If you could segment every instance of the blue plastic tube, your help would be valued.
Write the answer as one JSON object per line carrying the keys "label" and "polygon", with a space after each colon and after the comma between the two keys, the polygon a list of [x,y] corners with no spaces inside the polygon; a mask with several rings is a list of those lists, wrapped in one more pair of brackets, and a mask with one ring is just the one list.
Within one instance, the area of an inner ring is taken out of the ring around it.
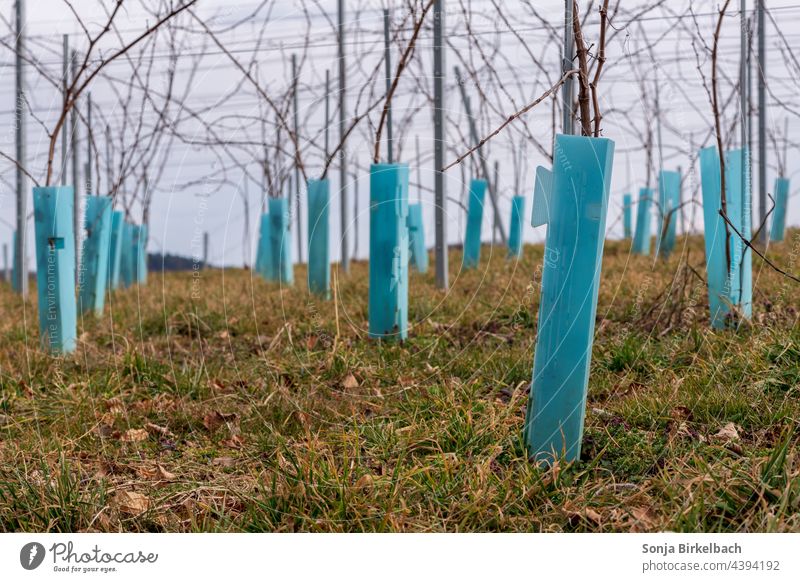
{"label": "blue plastic tube", "polygon": [[560,457],[571,462],[579,458],[583,430],[590,365],[614,150],[614,142],[607,139],[557,134],[544,261],[532,384],[524,431],[524,436],[529,456],[539,463],[549,464]]}
{"label": "blue plastic tube", "polygon": [[369,279],[369,337],[386,340],[406,340],[408,332],[408,261],[409,243],[407,222],[408,216],[408,191],[409,173],[407,164],[373,164],[370,170],[370,246]]}
{"label": "blue plastic tube", "polygon": [[425,238],[422,207],[421,203],[416,203],[408,205],[408,226],[410,245],[410,261],[412,266],[420,273],[427,273],[429,261]]}
{"label": "blue plastic tube", "polygon": [[623,194],[623,220],[624,238],[629,240],[632,236],[632,198],[630,194]]}
{"label": "blue plastic tube", "polygon": [[473,179],[470,185],[467,222],[463,251],[462,267],[465,269],[477,268],[480,259],[481,243],[481,236],[485,194],[487,186],[487,181],[479,179]]}
{"label": "blue plastic tube", "polygon": [[135,274],[135,282],[144,286],[147,282],[148,269],[147,264],[147,252],[148,230],[146,225],[133,226],[134,246],[135,258],[134,262]]}
{"label": "blue plastic tube", "polygon": [[270,226],[271,224],[269,214],[263,214],[260,218],[260,226],[256,262],[256,270],[257,274],[267,281],[273,281],[275,277],[273,266],[273,260],[271,246]]}
{"label": "blue plastic tube", "polygon": [[775,197],[772,226],[770,230],[770,240],[774,242],[779,242],[784,240],[784,235],[788,201],[788,197],[790,182],[788,178],[778,177],[775,183]]}
{"label": "blue plastic tube", "polygon": [[290,212],[287,198],[270,198],[268,203],[270,224],[269,233],[270,237],[269,248],[272,259],[271,280],[286,285],[294,285],[291,240],[289,234]]}
{"label": "blue plastic tube", "polygon": [[124,224],[124,213],[121,211],[113,211],[111,218],[111,229],[109,245],[108,274],[108,282],[111,289],[117,289],[120,284],[120,276],[123,232]]}
{"label": "blue plastic tube", "polygon": [[54,355],[73,352],[77,344],[77,306],[75,292],[75,266],[76,262],[73,214],[73,188],[69,186],[37,187],[33,189],[37,266],[37,287],[41,341],[44,348]]}
{"label": "blue plastic tube", "polygon": [[639,194],[637,213],[637,220],[632,251],[636,254],[647,256],[650,254],[651,236],[651,210],[653,195],[652,189],[646,188],[641,188]]}
{"label": "blue plastic tube", "polygon": [[662,170],[659,174],[659,212],[661,219],[657,236],[657,253],[664,258],[668,258],[675,248],[678,216],[680,201],[680,186],[681,178],[679,172]]}
{"label": "blue plastic tube", "polygon": [[522,251],[523,227],[523,220],[525,205],[525,198],[522,196],[516,196],[512,198],[510,227],[508,243],[509,247],[508,258],[517,258],[521,257]]}
{"label": "blue plastic tube", "polygon": [[[725,221],[721,215],[721,187],[719,155],[715,146],[700,150],[701,183],[703,200],[704,232],[708,291],[712,327],[719,329],[735,324],[733,311],[748,319],[752,312],[752,254],[740,237]],[[742,164],[746,162],[747,151],[743,150],[731,150],[726,155],[726,202],[728,219],[738,232],[749,240],[751,234],[750,215],[749,174],[742,178]]]}
{"label": "blue plastic tube", "polygon": [[112,215],[112,198],[102,196],[90,196],[86,198],[85,227],[86,236],[83,243],[81,269],[78,279],[79,283],[78,306],[81,313],[92,311],[97,315],[102,314],[104,307],[108,273]]}
{"label": "blue plastic tube", "polygon": [[327,300],[330,296],[330,261],[329,238],[329,183],[327,179],[322,180],[310,179],[308,184],[308,287],[310,292]]}

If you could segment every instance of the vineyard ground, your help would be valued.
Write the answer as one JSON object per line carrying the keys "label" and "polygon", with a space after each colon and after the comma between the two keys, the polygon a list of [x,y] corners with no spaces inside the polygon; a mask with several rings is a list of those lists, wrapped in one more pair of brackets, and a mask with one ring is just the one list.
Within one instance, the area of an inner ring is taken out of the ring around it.
{"label": "vineyard ground", "polygon": [[[243,269],[176,274],[151,273],[148,285],[113,294],[103,317],[81,320],[78,352],[57,360],[39,351],[35,300],[24,303],[5,286],[0,289],[0,531],[800,531],[800,330],[797,324],[800,287],[754,260],[754,318],[736,331],[709,330],[701,238],[680,239],[678,252],[667,262],[630,255],[630,242],[607,242],[604,262],[581,462],[542,470],[527,461],[521,437],[536,329],[542,246],[527,245],[520,261],[507,261],[504,248],[485,246],[480,270],[459,273],[460,251],[450,254],[452,290],[446,295],[436,290],[433,274],[410,276],[410,338],[401,345],[371,341],[366,338],[368,264],[356,261],[349,276],[334,272],[337,305],[308,297],[302,267],[296,267],[296,288],[268,285]],[[791,230],[785,242],[769,247],[770,258],[796,273],[800,233]]]}

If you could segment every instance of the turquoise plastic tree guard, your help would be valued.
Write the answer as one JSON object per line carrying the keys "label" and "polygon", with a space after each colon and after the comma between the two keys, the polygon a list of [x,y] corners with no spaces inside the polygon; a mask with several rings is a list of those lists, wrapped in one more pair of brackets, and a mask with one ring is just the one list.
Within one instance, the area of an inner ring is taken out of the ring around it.
{"label": "turquoise plastic tree guard", "polygon": [[[751,254],[739,236],[727,225],[720,214],[721,204],[721,186],[719,156],[717,149],[713,146],[700,150],[701,188],[702,186],[707,279],[712,326],[718,330],[735,322],[731,312],[735,309],[740,315],[750,318],[752,310],[752,275]],[[741,234],[749,239],[751,232],[749,194],[743,195],[749,183],[749,174],[743,181],[741,172],[746,152],[735,150],[726,153],[727,217]],[[730,269],[728,264],[730,256]]]}
{"label": "turquoise plastic tree guard", "polygon": [[742,239],[750,240],[752,235],[751,216],[751,202],[749,164],[749,153],[746,149],[729,150],[726,154],[726,186],[729,193],[728,200],[728,217],[743,237],[738,236],[734,233],[731,239],[732,250],[731,254],[732,260],[731,278],[733,282],[730,301],[738,307],[738,313],[745,318],[749,319],[752,314],[752,252]]}
{"label": "turquoise plastic tree guard", "polygon": [[256,262],[256,273],[266,280],[271,281],[276,278],[274,273],[272,251],[271,251],[270,222],[269,214],[263,214],[260,219],[260,226]]}
{"label": "turquoise plastic tree guard", "polygon": [[308,287],[310,292],[325,299],[330,298],[330,262],[329,239],[329,182],[326,178],[322,180],[310,179],[308,183]]}
{"label": "turquoise plastic tree guard", "polygon": [[409,243],[407,222],[408,216],[408,191],[409,173],[407,164],[373,164],[370,170],[370,255],[369,268],[369,337],[380,339],[406,339],[408,331],[408,259]]}
{"label": "turquoise plastic tree guard", "polygon": [[774,242],[779,242],[784,240],[784,236],[788,197],[790,182],[788,178],[778,177],[775,183],[775,197],[772,226],[770,230],[770,239]]}
{"label": "turquoise plastic tree guard", "polygon": [[123,288],[127,288],[131,286],[135,283],[135,271],[134,232],[135,226],[124,220],[122,227],[122,240],[120,252],[120,281]]}
{"label": "turquoise plastic tree guard", "polygon": [[75,266],[76,262],[73,214],[73,188],[69,186],[37,187],[33,189],[37,268],[37,287],[41,341],[44,348],[55,354],[72,352],[77,346],[77,307],[75,293]]}
{"label": "turquoise plastic tree guard", "polygon": [[678,216],[678,209],[680,205],[680,194],[681,178],[679,172],[662,170],[659,174],[659,211],[661,218],[657,235],[657,253],[664,258],[669,257],[675,247]]}
{"label": "turquoise plastic tree guard", "polygon": [[419,273],[427,273],[429,261],[425,238],[422,207],[421,203],[417,203],[408,205],[408,227],[410,243],[410,259],[411,263]]}
{"label": "turquoise plastic tree guard", "polygon": [[144,286],[147,282],[148,269],[147,266],[147,252],[148,230],[147,225],[141,225],[137,226],[133,226],[133,233],[134,251],[135,255],[134,264],[135,273],[134,278],[134,282]]}
{"label": "turquoise plastic tree guard", "polygon": [[538,227],[547,224],[550,213],[550,202],[552,187],[552,171],[542,166],[537,166],[536,171],[533,202],[532,205],[531,226]]}
{"label": "turquoise plastic tree guard", "polygon": [[560,457],[572,461],[579,459],[586,405],[586,399],[605,233],[605,226],[615,143],[609,139],[564,135],[556,135],[552,191],[545,250],[532,385],[526,418],[524,436],[530,458],[547,465]]}
{"label": "turquoise plastic tree guard", "polygon": [[519,258],[522,253],[522,231],[525,202],[524,196],[514,196],[512,200],[510,228],[508,241],[509,247],[508,258]]}
{"label": "turquoise plastic tree guard", "polygon": [[96,196],[89,196],[86,201],[85,222],[86,237],[83,243],[81,270],[79,277],[79,293],[78,297],[79,311],[83,313],[90,310],[99,315],[103,313],[107,283],[110,238],[111,232],[112,201],[110,197]]}
{"label": "turquoise plastic tree guard", "polygon": [[20,291],[17,279],[17,273],[19,268],[17,254],[18,237],[16,229],[13,234],[13,245],[12,276],[12,289],[17,293],[21,292]]}
{"label": "turquoise plastic tree guard", "polygon": [[632,251],[637,254],[647,256],[650,254],[651,234],[651,210],[653,195],[652,189],[646,188],[641,188],[639,195],[637,213],[637,220]]}
{"label": "turquoise plastic tree guard", "polygon": [[630,194],[623,194],[623,220],[624,238],[629,240],[632,236],[632,198]]}
{"label": "turquoise plastic tree guard", "polygon": [[291,239],[289,235],[290,212],[287,198],[270,198],[268,203],[270,224],[269,232],[270,238],[269,247],[272,259],[272,280],[285,285],[293,285],[293,269],[291,247]]}
{"label": "turquoise plastic tree guard", "polygon": [[480,179],[472,179],[470,186],[466,232],[463,248],[463,254],[462,267],[465,269],[475,268],[479,265],[481,245],[481,235],[485,193],[487,186],[487,181]]}
{"label": "turquoise plastic tree guard", "polygon": [[111,289],[117,289],[120,284],[121,252],[123,235],[124,215],[123,211],[113,211],[111,218],[111,229],[109,245],[108,274],[108,282]]}

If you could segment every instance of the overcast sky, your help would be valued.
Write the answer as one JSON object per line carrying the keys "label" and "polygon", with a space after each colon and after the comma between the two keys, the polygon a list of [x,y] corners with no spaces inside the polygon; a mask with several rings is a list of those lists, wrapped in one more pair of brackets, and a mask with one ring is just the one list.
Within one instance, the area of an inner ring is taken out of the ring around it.
{"label": "overcast sky", "polygon": [[[198,231],[210,232],[213,263],[239,266],[254,240],[265,187],[258,168],[261,149],[257,144],[267,106],[230,62],[195,26],[186,32],[175,85],[187,93],[186,110],[202,110],[204,124],[193,122],[185,111],[179,112],[181,138],[158,154],[166,157],[166,170],[153,188],[149,250],[191,255]],[[621,195],[646,185],[648,175],[642,139],[649,126],[657,136],[653,112],[656,91],[663,111],[660,157],[666,170],[680,168],[686,176],[683,198],[691,198],[699,182],[691,176],[692,152],[710,143],[713,120],[700,72],[710,76],[710,63],[699,36],[710,45],[718,2],[693,2],[698,24],[685,12],[689,2],[669,0],[631,25],[621,18],[615,22],[600,92],[605,117],[603,134],[617,143],[608,220],[608,236],[621,236]],[[502,1],[503,14],[498,14],[492,0],[448,1],[448,75],[454,65],[474,68],[481,91],[467,83],[481,135],[485,135],[511,113],[544,92],[559,76],[559,47],[531,9],[532,5],[560,35],[564,4],[558,0]],[[202,0],[196,11],[219,35],[221,42],[246,64],[256,55],[259,80],[277,94],[292,82],[288,54],[301,51],[307,23],[292,1],[282,1],[251,14],[263,3]],[[427,102],[432,55],[430,30],[423,30],[415,55],[416,64],[402,77],[394,110],[401,159],[412,166],[411,199],[424,203],[427,241],[433,243],[432,113]],[[310,49],[299,73],[301,133],[304,160],[311,178],[321,171],[325,69],[331,69],[333,101],[338,98],[335,38],[328,19],[336,20],[336,1],[310,2]],[[784,43],[797,45],[800,5],[787,0],[770,0],[769,7],[786,40],[782,40],[767,18],[769,105],[767,120],[771,130],[782,134],[787,123],[790,137],[798,128],[798,76]],[[364,109],[356,94],[382,58],[382,2],[352,1],[348,21],[348,112]],[[491,165],[497,160],[500,170],[501,221],[508,225],[512,195],[526,195],[529,213],[535,166],[549,162],[516,125],[494,140],[484,151]],[[62,34],[70,34],[71,44],[81,51],[87,43],[75,19],[61,0],[27,2],[28,49],[55,78],[60,76]],[[368,245],[368,174],[377,112],[362,124],[348,143],[351,168],[349,217],[359,208],[358,256],[366,256]],[[29,101],[36,117],[27,119],[28,152],[26,166],[38,180],[44,175],[47,136],[42,124],[51,129],[62,97],[28,66]],[[0,95],[1,151],[14,156],[14,55],[2,46]],[[448,172],[450,243],[463,239],[465,184],[480,170],[468,162]],[[122,118],[112,84],[130,75],[130,65],[120,61],[92,86],[93,101],[115,132]],[[720,63],[725,99],[739,76],[739,14],[732,10],[724,22]],[[459,95],[453,85],[449,92],[448,160],[470,148],[468,127]],[[0,160],[0,244],[11,242],[15,203],[13,165]],[[553,105],[548,100],[525,116],[526,129],[550,149]],[[148,23],[137,3],[129,2],[116,22],[124,38],[131,38]],[[339,235],[338,169],[331,171],[331,239],[337,250]],[[165,38],[157,49],[152,84],[162,89],[167,65]],[[224,157],[220,148],[203,145],[208,137],[203,125],[213,125],[216,135],[235,144]],[[12,42],[13,1],[0,1],[6,43]],[[79,3],[86,23],[101,23],[103,15],[93,1]],[[768,147],[768,185],[770,192],[778,170],[773,144]],[[799,167],[794,145],[790,143],[786,174],[793,179]],[[251,243],[245,240],[243,193],[248,190]],[[403,27],[401,2],[390,2],[394,26]],[[532,229],[526,221],[525,240],[543,241],[544,228]],[[793,197],[788,214],[788,224],[800,223],[800,208]],[[587,39],[596,41],[597,17],[591,16],[586,27]],[[492,212],[486,211],[484,240],[491,239]],[[628,12],[653,3],[636,1],[623,2]],[[417,172],[414,138],[419,137],[422,164]],[[202,54],[195,76],[189,77],[192,59]],[[141,221],[141,207],[131,206],[132,219]],[[693,228],[700,229],[702,213],[697,207]],[[731,133],[730,144],[738,147],[738,129]],[[381,77],[373,90],[380,97],[384,81]],[[733,120],[736,96],[725,117]],[[338,138],[338,125],[331,127],[331,142]],[[274,117],[268,116],[268,131],[274,132]],[[531,61],[529,49],[548,74]],[[651,185],[655,185],[655,167],[650,170]],[[101,50],[112,50],[114,42],[107,42]],[[481,92],[492,102],[481,105]],[[216,183],[224,168],[225,184]],[[100,192],[107,186],[101,171]]]}

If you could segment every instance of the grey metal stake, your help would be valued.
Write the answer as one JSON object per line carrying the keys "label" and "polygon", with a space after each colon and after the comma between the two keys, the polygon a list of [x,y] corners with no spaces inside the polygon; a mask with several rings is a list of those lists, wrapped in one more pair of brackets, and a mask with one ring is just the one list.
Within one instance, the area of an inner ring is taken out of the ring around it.
{"label": "grey metal stake", "polygon": [[[496,190],[499,185],[499,161],[495,159],[494,165],[494,169],[493,186]],[[496,237],[499,225],[499,214],[495,211],[493,214],[493,241],[496,245]]]}
{"label": "grey metal stake", "polygon": [[17,243],[16,247],[17,279],[17,288],[23,297],[27,297],[28,288],[27,238],[26,234],[27,214],[27,206],[26,179],[22,168],[26,162],[26,147],[25,118],[23,104],[25,100],[24,91],[24,62],[22,57],[25,47],[23,31],[25,19],[25,11],[24,0],[16,0],[15,10],[16,14],[16,56],[15,60],[16,74],[16,104],[15,108],[16,122],[16,156],[17,160],[16,177],[17,201],[16,212]]}
{"label": "grey metal stake", "polygon": [[329,153],[329,135],[330,113],[330,71],[326,68],[325,77],[325,117],[324,140],[324,158],[327,164]]}
{"label": "grey metal stake", "polygon": [[[562,75],[573,68],[572,64],[574,59],[574,43],[573,16],[573,0],[565,0],[565,28],[562,67]],[[562,86],[563,117],[562,122],[562,132],[569,135],[574,134],[574,123],[573,100],[574,91],[573,86],[573,77],[571,76],[565,80]]]}
{"label": "grey metal stake", "polygon": [[[62,65],[63,87],[63,102],[65,107],[67,102],[67,91],[69,83],[69,36],[65,33],[62,37],[63,45],[63,60]],[[66,185],[67,179],[67,167],[68,145],[68,133],[65,127],[62,130],[61,140],[62,144],[61,159],[61,169],[60,180],[62,185]]]}
{"label": "grey metal stake", "polygon": [[87,92],[87,150],[86,173],[86,191],[87,195],[91,195],[96,190],[93,186],[92,165],[93,154],[92,147],[92,101],[91,92]]}
{"label": "grey metal stake", "polygon": [[433,24],[434,36],[433,50],[434,98],[434,161],[435,213],[435,246],[436,280],[437,289],[447,290],[449,286],[448,247],[447,227],[445,211],[446,195],[446,185],[445,176],[443,171],[445,150],[444,111],[446,101],[445,86],[445,45],[443,35],[445,14],[444,7],[444,0],[434,0],[434,20]]}
{"label": "grey metal stake", "polygon": [[[74,229],[76,269],[75,273],[77,281],[80,276],[80,267],[81,251],[80,253],[81,217],[81,198],[78,139],[78,117],[77,102],[73,102],[70,119],[71,131],[72,180],[73,188],[73,194],[74,204],[73,208],[74,216]],[[71,53],[71,81],[74,82],[77,76],[77,53],[73,50]]]}
{"label": "grey metal stake", "polygon": [[202,267],[204,270],[208,268],[209,244],[209,234],[206,230],[203,235],[203,262]]}
{"label": "grey metal stake", "polygon": [[421,190],[422,186],[421,169],[421,161],[419,141],[419,137],[417,134],[415,137],[416,160],[416,164],[417,182],[418,182],[417,189],[417,197],[418,201],[421,201]]}
{"label": "grey metal stake", "polygon": [[348,206],[347,187],[347,175],[345,142],[346,126],[346,84],[345,80],[346,68],[345,63],[344,40],[345,31],[344,26],[344,0],[338,0],[338,49],[339,71],[339,114],[340,146],[339,152],[340,168],[341,214],[340,218],[341,228],[341,267],[344,273],[349,273],[350,263],[347,236],[347,217],[346,210]]}
{"label": "grey metal stake", "polygon": [[[757,0],[758,52],[759,83],[758,88],[759,126],[758,130],[759,138],[759,167],[758,171],[759,181],[759,226],[764,222],[766,210],[766,193],[767,189],[766,178],[766,90],[765,86],[766,78],[766,44],[764,6],[764,0]],[[762,228],[759,235],[759,242],[765,245],[767,241],[767,228]]]}
{"label": "grey metal stake", "polygon": [[8,257],[8,244],[4,242],[3,246],[4,268],[4,281],[8,283],[10,280],[10,271]]}
{"label": "grey metal stake", "polygon": [[111,132],[110,127],[107,123],[105,130],[106,144],[107,176],[107,195],[114,197],[113,196],[113,176],[111,146]]}
{"label": "grey metal stake", "polygon": [[[474,119],[472,115],[470,101],[460,74],[459,68],[456,66],[454,69],[463,102],[469,123],[471,136],[475,145],[479,145],[480,141]],[[499,209],[494,181],[490,177],[485,158],[481,154],[481,148],[478,148],[478,159],[480,163],[484,179],[487,180],[490,197],[495,215],[499,215]],[[507,245],[507,237],[502,222],[497,222],[496,229],[500,235],[502,244]]]}
{"label": "grey metal stake", "polygon": [[[390,23],[389,10],[384,8],[384,26],[385,66],[386,98],[388,98],[392,83],[391,64],[390,38],[389,29]],[[387,109],[386,127],[387,145],[387,160],[389,164],[393,163],[392,117],[391,106],[390,104]]]}
{"label": "grey metal stake", "polygon": [[300,190],[300,174],[299,163],[300,159],[299,152],[299,123],[298,100],[298,77],[296,55],[292,53],[292,58],[293,96],[294,120],[295,149],[294,172],[295,177],[294,182],[295,190],[297,221],[298,263],[302,263],[303,259],[302,215],[301,209]]}

